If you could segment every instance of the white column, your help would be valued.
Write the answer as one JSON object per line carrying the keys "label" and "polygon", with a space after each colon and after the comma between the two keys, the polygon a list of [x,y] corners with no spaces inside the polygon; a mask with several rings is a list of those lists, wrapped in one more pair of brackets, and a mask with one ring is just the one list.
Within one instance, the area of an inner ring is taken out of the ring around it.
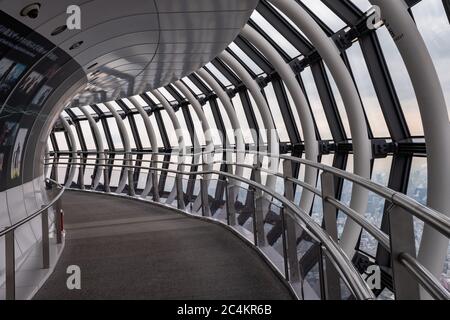
{"label": "white column", "polygon": [[[230,66],[239,77],[250,92],[259,110],[266,130],[267,130],[268,148],[268,153],[270,154],[269,161],[269,170],[276,172],[278,172],[279,148],[279,141],[274,122],[268,105],[264,97],[258,84],[245,69],[232,55],[225,51],[218,56]],[[276,186],[276,177],[269,174],[267,177],[266,186],[274,190]]]}
{"label": "white column", "polygon": [[97,163],[98,163],[97,167],[96,174],[93,181],[93,185],[92,187],[95,191],[100,181],[104,168],[106,155],[105,152],[102,139],[97,125],[91,114],[88,112],[84,106],[80,106],[79,108],[88,120],[91,129],[93,133],[96,142],[97,150]]}
{"label": "white column", "polygon": [[[354,173],[366,178],[370,178],[370,161],[372,157],[371,143],[368,136],[368,130],[362,105],[354,82],[346,66],[341,57],[338,49],[333,40],[329,38],[312,17],[299,5],[295,1],[287,0],[269,0],[293,21],[301,30],[311,42],[317,50],[329,68],[342,97],[349,121],[353,144],[354,160]],[[361,231],[361,227],[350,219],[347,220],[341,239],[341,244],[345,252],[351,257],[353,256],[355,247]],[[363,215],[367,209],[368,191],[358,186],[354,185],[352,191],[352,195],[350,207]]]}
{"label": "white column", "polygon": [[[250,26],[246,25],[243,29],[241,34],[251,42],[257,49],[261,51],[268,60],[274,67],[286,85],[293,99],[298,112],[302,127],[305,144],[305,155],[306,159],[316,162],[318,161],[319,149],[316,137],[313,117],[309,106],[305,96],[290,66],[285,62],[281,56],[265,38]],[[303,190],[300,202],[300,207],[308,213],[312,206],[314,198],[314,194],[306,190]],[[314,187],[316,186],[317,178],[317,170],[311,167],[306,167],[304,181]]]}
{"label": "white column", "polygon": [[[229,97],[219,84],[207,71],[203,69],[199,69],[197,72],[200,77],[211,87],[218,97],[222,103],[227,114],[230,120],[233,132],[235,138],[236,150],[236,164],[245,164],[245,143],[241,127],[235,110]],[[236,166],[235,174],[239,176],[243,176],[244,167]],[[226,149],[230,149],[228,138],[227,141]],[[240,182],[233,182],[233,184],[240,185]],[[231,156],[230,159],[225,159],[228,161],[232,161]],[[226,138],[227,136],[226,131],[224,134]]]}
{"label": "white column", "polygon": [[69,173],[67,180],[65,184],[65,187],[70,187],[71,184],[75,175],[76,166],[77,162],[77,153],[75,139],[70,127],[68,123],[65,118],[61,115],[60,114],[59,118],[65,129],[68,135],[69,140],[71,147],[70,164],[71,162]]}
{"label": "white column", "polygon": [[[182,93],[187,99],[193,108],[199,119],[201,123],[203,131],[205,135],[205,142],[206,144],[203,157],[203,170],[205,171],[212,170],[213,167],[212,162],[214,158],[213,154],[214,148],[214,144],[212,140],[211,130],[208,122],[205,115],[199,102],[189,90],[182,82],[178,80],[174,84]],[[195,201],[193,206],[193,210],[197,211],[200,206],[202,197],[198,196]],[[211,176],[209,174],[203,177],[207,182],[208,187]],[[194,154],[196,151],[194,147]]]}
{"label": "white column", "polygon": [[[125,155],[124,157],[125,161],[125,165],[130,166],[132,165],[132,161],[131,148],[129,137],[126,129],[122,119],[112,104],[112,102],[107,102],[103,104],[108,108],[108,109],[116,120],[125,151]],[[117,193],[121,193],[126,185],[127,177],[128,175],[128,180],[129,188],[130,192],[134,195],[133,175],[133,170],[130,168],[124,168],[124,173],[115,192]]]}
{"label": "white column", "polygon": [[[182,128],[177,117],[173,108],[164,96],[157,90],[152,90],[151,92],[159,101],[168,114],[171,120],[174,127],[178,142],[178,159],[179,163],[177,167],[177,171],[184,171],[184,155],[186,152],[185,136]],[[171,204],[175,200],[177,189],[176,181],[167,199],[166,203]]]}
{"label": "white column", "polygon": [[[156,162],[153,162],[157,160],[158,147],[156,135],[147,113],[136,98],[134,96],[127,98],[136,108],[143,120],[147,135],[148,135],[152,151],[152,162],[149,166],[156,166]],[[145,187],[140,196],[146,198],[150,191],[152,186],[158,185],[157,181],[154,181],[153,180],[153,176],[157,180],[157,172],[153,175],[149,171],[148,173]]]}
{"label": "white column", "polygon": [[[416,25],[408,11],[408,7],[404,1],[369,0],[371,3],[380,7],[382,17],[393,38],[405,64],[412,82],[418,103],[423,126],[427,150],[428,189],[427,194],[427,202],[428,206],[450,217],[450,145],[449,141],[450,133],[449,117],[441,84],[431,57],[424,41]],[[425,224],[418,256],[418,260],[433,273],[436,277],[440,276],[447,253],[449,240],[430,227]],[[421,293],[423,298],[430,298],[423,289]]]}
{"label": "white column", "polygon": [[205,151],[206,154],[213,152],[214,148],[214,144],[212,138],[211,130],[207,119],[198,100],[194,96],[189,90],[182,82],[178,80],[174,84],[183,94],[187,99],[193,108],[199,119],[201,123],[203,131],[205,135],[205,144],[206,142]]}
{"label": "white column", "polygon": [[173,108],[160,92],[157,90],[152,90],[151,92],[162,105],[164,109],[167,113],[174,127],[178,142],[179,154],[180,156],[185,154],[185,147],[186,149],[185,139],[182,127],[181,126],[175,112]]}

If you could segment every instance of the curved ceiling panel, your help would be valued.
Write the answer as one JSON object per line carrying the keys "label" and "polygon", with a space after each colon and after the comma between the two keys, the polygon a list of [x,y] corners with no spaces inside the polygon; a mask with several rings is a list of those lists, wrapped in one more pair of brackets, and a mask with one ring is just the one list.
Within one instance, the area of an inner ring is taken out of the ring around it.
{"label": "curved ceiling panel", "polygon": [[[101,102],[100,97],[105,97],[109,100],[132,94],[138,94],[150,89],[160,87],[189,74],[213,59],[231,43],[247,21],[257,4],[258,0],[132,0],[122,1],[100,0],[56,0],[40,1],[41,6],[38,17],[33,19],[19,15],[21,11],[30,1],[2,1],[2,10],[42,35],[69,54],[83,69],[87,76],[88,86],[79,93],[80,97],[87,98],[89,103]],[[55,29],[66,24],[68,16],[66,12],[69,5],[78,5],[81,10],[81,30],[66,30],[56,35],[51,35]],[[93,94],[88,98],[90,92],[102,92],[102,94]],[[72,47],[78,43],[77,48]]]}

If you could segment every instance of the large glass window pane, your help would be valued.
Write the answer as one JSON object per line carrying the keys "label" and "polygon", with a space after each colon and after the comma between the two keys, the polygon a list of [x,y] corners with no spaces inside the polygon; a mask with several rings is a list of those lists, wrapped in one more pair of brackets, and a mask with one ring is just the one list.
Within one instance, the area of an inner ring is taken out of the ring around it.
{"label": "large glass window pane", "polygon": [[170,94],[168,90],[163,87],[159,88],[158,90],[166,99],[167,100],[170,102],[175,100],[175,98]]}
{"label": "large glass window pane", "polygon": [[399,52],[393,40],[385,26],[377,30],[377,31],[384,54],[387,58],[386,59],[398,96],[400,100],[402,109],[410,131],[413,136],[423,136],[423,129],[418,105],[413,87],[406,68]]}
{"label": "large glass window pane", "polygon": [[123,148],[122,138],[121,137],[120,132],[117,125],[115,118],[111,117],[106,119],[108,120],[107,121],[111,136],[113,144],[116,149],[120,149]]}
{"label": "large glass window pane", "polygon": [[202,93],[202,92],[188,77],[184,77],[182,80],[186,86],[190,88],[194,93],[196,95],[201,95]]}
{"label": "large glass window pane", "polygon": [[[135,111],[136,111],[136,108],[133,103],[131,103],[128,99],[124,98],[123,100],[122,98],[122,101],[130,110]],[[143,102],[144,102],[140,96],[136,96],[139,97],[142,101]],[[142,105],[142,103],[139,104]]]}
{"label": "large glass window pane", "polygon": [[301,136],[303,135],[302,127],[296,104],[295,104],[293,99],[286,85],[283,83],[284,88],[288,99],[289,105],[290,109],[291,108],[293,116],[294,116],[294,120],[296,124],[298,129]]}
{"label": "large glass window pane", "polygon": [[250,104],[251,102],[251,107],[255,116],[257,124],[259,128],[260,138],[260,140],[261,138],[263,143],[267,143],[267,129],[264,124],[260,111],[260,110],[257,105],[251,94],[249,94]]}
{"label": "large glass window pane", "polygon": [[236,96],[232,98],[232,102],[236,112],[241,128],[245,143],[253,144],[254,143],[252,133],[249,127],[249,126],[246,115],[244,111],[240,97],[237,93]]}
{"label": "large glass window pane", "polygon": [[97,104],[97,106],[102,112],[106,113],[110,113],[109,109],[102,103],[98,103],[100,104]]}
{"label": "large glass window pane", "polygon": [[154,130],[156,137],[158,149],[160,147],[164,147],[163,141],[161,135],[158,124],[157,123],[156,119],[154,115],[151,115],[149,118],[152,126]]}
{"label": "large glass window pane", "polygon": [[348,58],[349,58],[356,84],[358,88],[369,123],[374,137],[385,138],[390,136],[389,131],[374,88],[359,43],[354,43],[352,47],[347,50]]}
{"label": "large glass window pane", "polygon": [[363,12],[365,12],[369,10],[372,6],[368,0],[352,0],[353,3]]}
{"label": "large glass window pane", "polygon": [[345,27],[346,25],[337,15],[326,6],[323,2],[315,0],[302,0],[303,3],[321,20],[331,29],[336,32]]}
{"label": "large glass window pane", "polygon": [[[411,197],[420,203],[426,205],[427,201],[427,157],[415,157],[412,162],[410,175],[408,183],[407,195]],[[423,230],[423,223],[421,220],[414,218],[414,225],[415,235],[416,249],[418,249],[420,244],[421,239]]]}
{"label": "large glass window pane", "polygon": [[87,105],[83,107],[85,108],[83,109],[87,109],[85,110],[94,117],[98,115],[91,106]]}
{"label": "large glass window pane", "polygon": [[[147,106],[147,103],[144,101],[140,95],[136,95],[132,97],[134,98],[134,100],[138,103],[139,103],[140,106],[143,107]],[[130,104],[130,108],[135,108],[131,102],[129,102]]]}
{"label": "large glass window pane", "polygon": [[231,82],[215,67],[212,63],[208,63],[207,65],[206,63],[206,69],[210,71],[219,82],[225,87],[227,87],[231,85]]}
{"label": "large glass window pane", "polygon": [[278,102],[272,83],[268,83],[268,84],[264,90],[266,95],[267,101],[274,120],[279,137],[281,142],[289,142],[289,137],[283,117]]}
{"label": "large glass window pane", "polygon": [[[383,216],[385,202],[384,198],[379,196],[373,192],[369,192],[368,203],[365,216],[371,223],[380,228]],[[391,166],[392,164],[392,157],[391,156],[381,159],[375,159],[373,167],[371,180],[381,185],[386,186],[388,185]],[[366,231],[363,229],[360,240],[360,249],[370,255],[375,257],[378,244],[377,240]]]}
{"label": "large glass window pane", "polygon": [[411,197],[422,204],[426,205],[427,197],[427,157],[415,157],[412,162],[410,178],[409,178],[407,195]]}
{"label": "large glass window pane", "polygon": [[301,55],[299,51],[279,32],[256,10],[252,13],[251,18],[269,37],[277,43],[280,47],[289,57],[293,58]]}
{"label": "large glass window pane", "polygon": [[[110,186],[113,187],[117,187],[120,179],[120,174],[122,170],[122,168],[120,167],[113,167],[111,172],[110,181]],[[122,165],[123,163],[123,155],[119,154],[116,154],[114,158],[115,159],[114,164],[117,165]]]}
{"label": "large glass window pane", "polygon": [[147,149],[151,147],[150,140],[145,126],[144,121],[140,114],[136,114],[138,115],[133,115],[135,120],[136,126],[140,136],[142,147],[145,149]]}
{"label": "large glass window pane", "polygon": [[263,73],[264,73],[262,69],[245,53],[242,49],[233,42],[229,45],[229,47],[228,48],[237,55],[246,66],[251,70],[252,70],[255,75],[259,75]]}
{"label": "large glass window pane", "polygon": [[190,147],[192,146],[192,141],[193,141],[190,135],[186,122],[184,115],[182,111],[183,110],[180,110],[176,112],[176,115],[180,124],[181,129],[182,131],[182,135],[184,139],[184,142],[185,146]]}
{"label": "large glass window pane", "polygon": [[84,115],[81,110],[77,107],[74,107],[70,109],[77,117],[84,117]]}
{"label": "large glass window pane", "polygon": [[318,129],[322,140],[331,140],[332,138],[331,132],[324,112],[322,103],[319,96],[310,67],[304,69],[301,75],[305,88],[311,107],[316,123]]}
{"label": "large glass window pane", "polygon": [[226,132],[222,134],[226,134],[228,140],[231,145],[235,144],[235,140],[234,131],[230,120],[220,99],[216,99],[217,102],[220,114],[225,127]]}
{"label": "large glass window pane", "polygon": [[177,147],[178,145],[178,141],[174,126],[166,110],[160,110],[160,112],[167,134],[169,138],[169,141],[172,147]]}
{"label": "large glass window pane", "polygon": [[[352,182],[348,180],[344,180],[340,201],[341,200],[345,205],[349,206],[350,204],[353,186]],[[346,214],[340,211],[338,211],[337,225],[338,229],[338,233],[339,237],[341,237],[347,218]],[[348,172],[353,173],[354,168],[353,163],[354,158],[352,154],[349,154],[348,157],[346,166],[345,170]]]}
{"label": "large glass window pane", "polygon": [[350,139],[352,137],[348,118],[346,109],[344,105],[342,97],[334,79],[328,67],[325,65],[326,74],[328,78],[331,88],[338,110],[347,138]]}
{"label": "large glass window pane", "polygon": [[101,121],[100,121],[96,123],[99,130],[100,136],[102,140],[104,150],[109,148],[107,141],[106,136],[103,125]]}
{"label": "large glass window pane", "polygon": [[59,151],[68,151],[69,149],[68,144],[66,139],[65,134],[64,132],[58,131],[59,132],[55,132],[55,136],[58,146]]}
{"label": "large glass window pane", "polygon": [[92,132],[91,128],[88,121],[86,120],[79,122],[84,139],[86,146],[87,149],[91,151],[92,151],[96,150],[95,141]]}
{"label": "large glass window pane", "polygon": [[211,106],[209,102],[207,102],[203,107],[203,109],[205,116],[208,121],[211,131],[211,138],[214,144],[214,145],[219,146],[217,145],[222,145],[222,133],[218,132],[217,125],[215,121]]}
{"label": "large glass window pane", "polygon": [[53,144],[50,139],[50,137],[47,142],[48,152],[50,152],[54,151]]}
{"label": "large glass window pane", "polygon": [[196,136],[200,145],[204,145],[206,144],[205,140],[205,136],[202,128],[202,124],[196,113],[191,106],[188,106],[188,110],[190,113],[192,120]]}
{"label": "large glass window pane", "polygon": [[128,136],[130,143],[131,148],[134,149],[136,148],[136,145],[135,138],[131,129],[131,125],[130,125],[128,117],[123,120],[124,124],[125,127],[128,134]]}
{"label": "large glass window pane", "polygon": [[73,135],[75,141],[74,141],[76,150],[81,150],[80,144],[77,132],[76,133],[76,129],[74,125],[70,125],[70,128]]}

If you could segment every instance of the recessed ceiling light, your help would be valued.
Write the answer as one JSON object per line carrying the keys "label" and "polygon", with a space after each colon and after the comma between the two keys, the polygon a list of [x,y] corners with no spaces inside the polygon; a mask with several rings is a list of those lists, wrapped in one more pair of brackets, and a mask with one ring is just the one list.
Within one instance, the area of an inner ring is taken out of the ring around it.
{"label": "recessed ceiling light", "polygon": [[75,43],[69,48],[69,50],[73,50],[79,48],[83,43],[83,41],[79,41]]}
{"label": "recessed ceiling light", "polygon": [[59,34],[65,31],[66,29],[67,31],[67,25],[62,25],[56,28],[51,32],[51,36],[54,36]]}

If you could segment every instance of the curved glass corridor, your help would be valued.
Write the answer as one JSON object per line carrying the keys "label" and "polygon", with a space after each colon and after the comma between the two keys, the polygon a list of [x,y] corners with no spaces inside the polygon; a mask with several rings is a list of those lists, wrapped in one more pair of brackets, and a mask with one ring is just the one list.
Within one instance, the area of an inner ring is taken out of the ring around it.
{"label": "curved glass corridor", "polygon": [[[450,169],[450,80],[447,75],[450,53],[450,4],[444,0],[399,1],[377,0],[298,0],[194,1],[133,1],[128,9],[114,0],[110,17],[91,16],[105,1],[77,4],[86,15],[84,28],[53,34],[55,21],[63,22],[65,2],[51,12],[45,10],[52,1],[42,1],[37,19],[20,14],[19,6],[10,1],[0,8],[6,22],[0,26],[0,35],[10,42],[18,41],[14,49],[0,41],[0,72],[1,86],[0,137],[1,227],[6,228],[0,238],[0,270],[6,299],[13,297],[7,294],[8,270],[17,269],[44,240],[44,232],[57,233],[59,216],[65,205],[53,200],[57,190],[80,190],[91,196],[114,195],[118,201],[132,198],[223,225],[253,247],[274,270],[297,299],[328,300],[368,299],[389,300],[450,299]],[[15,50],[22,45],[29,50],[40,49],[12,35],[12,31],[48,51],[35,60],[13,61]],[[46,229],[38,221],[44,211],[51,218]],[[54,65],[47,61],[52,54],[58,56]],[[49,203],[48,210],[38,210]]]}

